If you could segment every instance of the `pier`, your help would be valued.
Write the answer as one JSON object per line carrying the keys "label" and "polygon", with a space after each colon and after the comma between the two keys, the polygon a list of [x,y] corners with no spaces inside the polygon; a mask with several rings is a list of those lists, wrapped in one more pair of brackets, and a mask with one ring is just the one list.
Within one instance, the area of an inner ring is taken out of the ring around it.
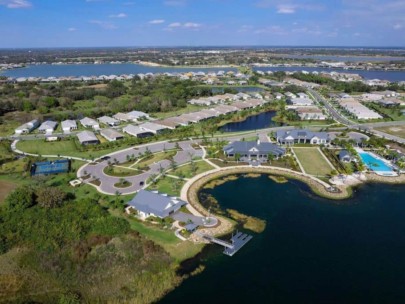
{"label": "pier", "polygon": [[211,236],[206,234],[200,234],[201,237],[211,242],[211,243],[215,243],[225,247],[224,251],[223,253],[229,256],[232,256],[237,252],[248,242],[252,239],[252,236],[250,235],[245,234],[241,232],[238,232],[234,235],[232,235],[230,242],[225,241]]}

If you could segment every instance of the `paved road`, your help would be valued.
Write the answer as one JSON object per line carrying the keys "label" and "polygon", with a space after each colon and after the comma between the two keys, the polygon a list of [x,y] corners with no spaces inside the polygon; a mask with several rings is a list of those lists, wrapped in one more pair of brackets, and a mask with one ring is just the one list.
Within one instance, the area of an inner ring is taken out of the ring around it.
{"label": "paved road", "polygon": [[[83,166],[78,170],[77,175],[79,177],[89,174],[100,181],[102,183],[96,188],[101,192],[107,194],[115,194],[117,191],[122,194],[131,194],[143,188],[147,183],[148,178],[152,175],[155,174],[159,175],[161,170],[165,170],[169,168],[172,163],[168,160],[163,160],[153,164],[149,165],[149,170],[138,175],[125,177],[125,180],[129,181],[132,185],[126,188],[118,188],[113,185],[120,181],[119,177],[110,176],[104,173],[104,169],[108,166],[108,162],[114,162],[115,159],[119,163],[127,162],[127,156],[133,156],[138,157],[141,153],[143,154],[147,149],[153,153],[169,150],[175,148],[175,143],[166,142],[154,143],[135,147],[112,153],[108,155],[109,159],[100,158],[98,163],[88,164]],[[173,158],[176,164],[179,165],[187,163],[193,158],[203,156],[203,152],[201,149],[197,150],[191,146],[195,141],[190,140],[188,141],[179,142],[180,150]]]}

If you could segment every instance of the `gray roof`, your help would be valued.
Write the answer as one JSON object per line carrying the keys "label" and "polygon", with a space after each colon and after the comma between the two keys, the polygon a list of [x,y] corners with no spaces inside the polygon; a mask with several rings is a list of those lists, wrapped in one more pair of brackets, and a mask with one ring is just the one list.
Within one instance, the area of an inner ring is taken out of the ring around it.
{"label": "gray roof", "polygon": [[291,136],[295,139],[311,139],[315,137],[326,140],[329,140],[330,138],[329,134],[326,132],[313,132],[309,130],[301,129],[296,129],[288,131],[284,130],[280,130],[276,132],[276,137],[282,139],[286,140],[286,138]]}
{"label": "gray roof", "polygon": [[[268,154],[270,153],[276,155],[281,155],[285,154],[285,149],[278,146],[274,144],[267,142],[245,141],[236,141],[224,147],[224,151],[228,154],[247,154],[251,153],[258,154]],[[257,152],[253,151],[257,150]]]}
{"label": "gray roof", "polygon": [[133,207],[137,210],[146,213],[151,213],[159,217],[164,218],[168,216],[172,212],[176,211],[187,203],[174,197],[167,196],[156,192],[151,192],[143,189],[138,192],[138,194],[127,204]]}
{"label": "gray roof", "polygon": [[130,124],[123,128],[123,132],[129,133],[130,134],[134,136],[137,136],[139,134],[150,133],[150,131],[147,131],[142,129],[138,126],[135,126]]}
{"label": "gray roof", "polygon": [[140,128],[146,131],[150,131],[154,133],[161,130],[168,129],[167,127],[162,125],[150,122],[146,122],[146,123],[139,125]]}
{"label": "gray roof", "polygon": [[98,139],[94,133],[90,131],[83,131],[77,134],[78,139],[80,142],[81,143],[87,142],[98,141]]}
{"label": "gray roof", "polygon": [[112,139],[123,138],[124,136],[120,133],[116,131],[113,129],[104,129],[100,131],[100,133],[101,135],[110,139]]}
{"label": "gray roof", "polygon": [[66,120],[61,122],[62,128],[62,129],[67,128],[77,128],[77,124],[75,120]]}
{"label": "gray roof", "polygon": [[108,116],[103,116],[98,118],[98,121],[105,124],[110,125],[118,124],[120,122],[116,119]]}
{"label": "gray roof", "polygon": [[80,121],[83,126],[96,126],[100,124],[95,120],[87,117],[86,117],[80,120]]}
{"label": "gray roof", "polygon": [[39,128],[39,130],[46,130],[50,129],[54,130],[58,124],[57,122],[53,121],[47,121],[43,122]]}
{"label": "gray roof", "polygon": [[339,153],[339,159],[341,160],[346,157],[351,157],[351,155],[349,151],[345,150],[341,150]]}

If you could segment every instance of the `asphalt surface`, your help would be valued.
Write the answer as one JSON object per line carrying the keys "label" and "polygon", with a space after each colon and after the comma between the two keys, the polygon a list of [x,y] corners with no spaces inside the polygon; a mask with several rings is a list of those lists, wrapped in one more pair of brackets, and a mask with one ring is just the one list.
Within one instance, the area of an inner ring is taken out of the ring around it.
{"label": "asphalt surface", "polygon": [[[174,149],[176,145],[167,141],[157,143],[149,144],[112,153],[100,159],[97,163],[87,164],[80,168],[77,174],[78,177],[84,176],[90,174],[92,178],[90,179],[98,179],[101,183],[98,187],[98,191],[108,194],[116,194],[114,193],[127,194],[134,193],[145,186],[149,177],[154,174],[160,174],[161,169],[166,170],[171,166],[171,162],[168,160],[163,160],[149,165],[149,169],[146,171],[137,175],[125,177],[125,180],[131,183],[131,187],[123,188],[113,186],[120,181],[121,177],[115,177],[105,174],[104,170],[108,165],[109,160],[112,164],[116,160],[118,164],[127,162],[127,156],[133,156],[138,157],[141,153],[144,154],[147,149],[153,153]],[[180,149],[173,158],[176,165],[181,165],[190,162],[191,159],[195,157],[203,157],[203,152],[201,149],[197,150],[191,146],[195,141],[190,140],[188,141],[179,142]],[[133,174],[137,174],[135,170]]]}

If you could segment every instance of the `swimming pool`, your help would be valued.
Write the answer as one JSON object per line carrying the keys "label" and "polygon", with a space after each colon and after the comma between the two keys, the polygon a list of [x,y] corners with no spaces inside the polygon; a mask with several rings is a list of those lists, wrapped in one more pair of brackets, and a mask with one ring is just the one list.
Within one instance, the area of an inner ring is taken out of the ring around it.
{"label": "swimming pool", "polygon": [[376,157],[372,154],[367,152],[359,152],[359,156],[360,156],[363,162],[369,169],[374,171],[377,172],[382,172],[386,173],[390,172],[394,172],[395,171],[382,160]]}

